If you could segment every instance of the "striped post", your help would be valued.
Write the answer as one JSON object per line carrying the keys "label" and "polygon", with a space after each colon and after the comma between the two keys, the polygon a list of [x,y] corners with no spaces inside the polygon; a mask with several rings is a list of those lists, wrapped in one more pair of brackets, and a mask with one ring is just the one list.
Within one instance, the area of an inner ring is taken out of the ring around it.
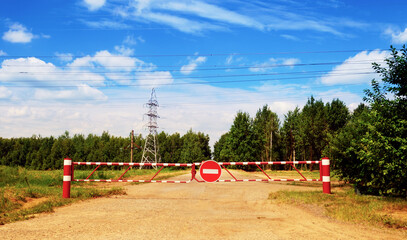
{"label": "striped post", "polygon": [[322,159],[322,175],[323,189],[323,193],[331,194],[331,190],[330,175],[330,162],[329,158],[325,158],[327,157],[323,158]]}
{"label": "striped post", "polygon": [[64,161],[64,167],[63,186],[63,198],[70,198],[70,192],[72,176],[72,160],[69,158],[65,158]]}

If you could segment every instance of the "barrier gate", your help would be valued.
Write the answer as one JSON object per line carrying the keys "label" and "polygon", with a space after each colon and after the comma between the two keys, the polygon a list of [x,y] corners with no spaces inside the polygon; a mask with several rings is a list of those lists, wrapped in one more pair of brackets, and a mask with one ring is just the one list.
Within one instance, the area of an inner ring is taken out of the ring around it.
{"label": "barrier gate", "polygon": [[[322,182],[323,193],[331,194],[330,173],[330,160],[327,158],[323,158],[319,161],[285,161],[263,162],[216,162],[211,160],[200,163],[140,163],[96,162],[74,162],[69,158],[64,158],[64,165],[63,188],[63,198],[70,198],[71,181],[82,182],[128,182],[151,183],[189,183],[193,181],[202,182],[268,182],[301,181]],[[286,165],[286,164],[290,165],[303,177],[299,179],[272,179],[263,169],[260,165]],[[154,179],[164,167],[191,167],[191,176],[190,180],[183,181],[179,180],[154,180]],[[256,165],[267,178],[261,179],[237,179],[225,166],[238,166],[241,165]],[[161,167],[150,180],[140,180],[122,179],[125,174],[134,166],[144,166]],[[118,179],[89,179],[96,171],[101,166],[127,166],[127,168]],[[320,179],[307,179],[295,166],[295,164],[319,164],[320,168]],[[90,173],[86,179],[74,179],[74,165],[87,165],[96,166],[94,170]],[[212,176],[219,174],[222,167],[233,179],[210,179],[209,177],[205,180],[203,176]],[[196,166],[200,166],[200,175],[204,180],[200,180],[196,178]],[[202,166],[209,162],[213,162],[215,167],[203,168]]]}

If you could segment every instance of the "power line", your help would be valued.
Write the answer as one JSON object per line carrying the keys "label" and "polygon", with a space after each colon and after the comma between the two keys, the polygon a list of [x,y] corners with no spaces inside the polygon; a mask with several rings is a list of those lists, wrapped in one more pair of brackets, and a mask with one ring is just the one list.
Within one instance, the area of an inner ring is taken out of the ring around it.
{"label": "power line", "polygon": [[[248,65],[208,65],[203,68],[203,66],[198,66],[193,69],[193,71],[206,71],[227,70],[250,69],[264,69],[271,68],[288,67],[311,66],[315,66],[334,65],[343,64],[343,61],[338,62],[329,62],[309,63],[287,64],[268,64],[264,65],[260,64]],[[73,74],[96,73],[117,73],[146,72],[151,73],[159,71],[184,72],[187,70],[177,69],[157,69],[161,67],[174,68],[180,68],[186,66],[187,64],[183,65],[164,65],[162,66],[154,65],[154,70],[137,70],[95,71],[89,71],[95,68],[104,68],[108,69],[115,68],[137,68],[140,66],[132,66],[128,65],[118,66],[88,66],[89,69],[85,71],[72,72],[72,71],[67,72],[65,69],[80,68],[86,68],[79,66],[54,66],[66,71],[60,72],[54,72],[51,74]],[[373,62],[382,61],[378,63],[383,63],[383,60],[384,59],[373,59],[371,60],[351,61],[347,61],[346,64],[353,65],[359,65],[370,64]],[[50,68],[50,66],[39,65],[20,65],[4,64],[3,67],[16,67],[39,68]],[[49,72],[40,72],[24,71],[24,73],[20,70],[16,72],[9,71],[10,73],[41,74],[49,74]]]}
{"label": "power line", "polygon": [[[300,54],[319,54],[342,53],[347,53],[367,51],[371,52],[372,51],[386,51],[389,49],[355,49],[351,50],[334,50],[312,51],[304,51],[282,52],[255,52],[249,53],[251,52],[245,53],[205,53],[201,54],[197,53],[191,54],[137,54],[130,56],[120,56],[116,55],[102,56],[94,56],[91,58],[113,58],[136,57],[138,58],[143,57],[180,57],[203,56],[207,57],[222,56],[237,56],[260,55],[277,55]],[[24,55],[9,55],[5,56],[0,56],[0,58],[25,58],[29,57],[44,58],[60,58],[60,56],[50,55],[30,55],[32,56]],[[76,58],[89,57],[89,55],[73,55],[68,57]]]}
{"label": "power line", "polygon": [[[110,79],[94,79],[90,78],[78,79],[71,79],[67,78],[57,79],[46,79],[42,80],[34,79],[16,79],[8,82],[8,83],[23,82],[28,82],[26,83],[35,82],[33,83],[50,82],[66,81],[73,82],[93,82],[115,81],[136,80],[140,82],[144,82],[158,80],[172,80],[191,79],[224,78],[247,77],[271,76],[290,75],[295,75],[318,74],[324,74],[332,72],[336,73],[336,74],[344,72],[347,73],[353,73],[357,74],[361,72],[349,72],[349,70],[320,70],[316,71],[309,71],[291,72],[269,73],[263,73],[241,74],[227,74],[209,75],[187,76],[183,75],[179,76],[163,77],[153,77],[150,75],[137,75],[133,77],[119,78],[115,77]],[[372,68],[358,68],[356,69],[352,69],[352,71],[368,71]],[[51,76],[54,74],[47,74]],[[146,79],[139,79],[141,78],[148,78]],[[374,73],[372,72],[365,72],[368,73]],[[332,76],[332,74],[329,75]]]}
{"label": "power line", "polygon": [[[171,96],[165,97],[166,96],[159,97],[165,99],[186,98],[188,99],[196,97],[218,97],[218,96],[217,92],[216,94],[202,94],[190,96]],[[88,101],[92,100],[95,102],[105,102],[106,100],[97,99],[91,98],[82,98],[80,99],[69,99],[70,104],[71,103],[81,103],[84,101]],[[141,100],[146,98],[144,97],[108,97],[107,101],[111,100],[115,101],[116,100]],[[247,97],[247,92],[243,93],[239,93],[235,91],[231,93],[228,93],[222,92],[222,96],[230,96],[228,95],[237,96],[242,96]],[[350,83],[346,84],[335,84],[335,87],[341,87],[361,85],[361,83]],[[317,89],[331,88],[333,86],[325,85],[323,86],[312,86],[312,90]],[[276,91],[274,90],[270,91],[263,91],[251,92],[249,93],[255,94],[259,94],[272,93]],[[278,91],[279,93],[284,92],[290,92],[290,90],[283,90],[279,89]],[[7,100],[7,102],[20,102],[20,100]],[[40,101],[41,100],[35,99],[29,99],[34,102]],[[301,90],[305,91],[311,89],[303,88]],[[55,101],[59,101],[62,99],[50,99]],[[292,88],[297,86],[289,86],[292,87]],[[6,106],[4,105],[0,105],[1,106]]]}
{"label": "power line", "polygon": [[[274,97],[267,97],[252,99],[247,99],[246,95],[245,98],[240,100],[232,99],[234,100],[222,100],[222,104],[232,104],[230,105],[237,104],[242,105],[242,104],[259,102],[276,101],[281,101],[289,99],[299,100],[304,99],[305,96],[296,96]],[[181,102],[171,102],[167,103],[172,105],[170,106],[193,106],[206,104],[209,105],[218,105],[221,103],[218,101],[200,101],[195,103],[193,102],[187,102],[183,101]],[[96,106],[86,106],[94,108],[96,107],[105,108],[129,108],[128,104],[100,104]],[[331,97],[339,97],[351,94],[364,93],[361,91],[349,91],[344,94],[336,94]],[[48,107],[52,106],[56,107],[60,107],[62,104],[65,107],[77,108],[77,106],[65,106],[69,103],[62,102],[61,104],[53,104],[55,105],[49,104],[45,106]],[[160,107],[169,108],[165,105]],[[11,106],[9,105],[0,105],[1,106]],[[305,97],[308,98],[309,96]]]}
{"label": "power line", "polygon": [[[301,77],[279,78],[253,79],[234,80],[210,81],[183,82],[162,83],[158,83],[136,84],[125,84],[106,86],[97,86],[100,88],[106,88],[117,87],[115,88],[124,87],[147,86],[153,86],[157,85],[162,86],[188,85],[207,84],[235,83],[242,82],[255,82],[270,81],[293,80],[307,79],[318,78],[326,75],[312,75],[310,76]],[[23,88],[27,87],[42,88],[73,88],[88,87],[88,85],[33,85],[5,85],[5,87],[12,88]],[[342,76],[357,75],[361,75],[376,74],[373,72],[357,72],[359,73],[335,74],[331,74],[328,76]]]}

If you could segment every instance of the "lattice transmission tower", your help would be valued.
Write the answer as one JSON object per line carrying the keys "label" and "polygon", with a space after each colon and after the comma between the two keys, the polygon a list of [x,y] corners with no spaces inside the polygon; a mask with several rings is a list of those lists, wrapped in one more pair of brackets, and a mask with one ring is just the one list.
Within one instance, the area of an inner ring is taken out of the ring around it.
{"label": "lattice transmission tower", "polygon": [[[161,162],[161,157],[159,154],[159,147],[157,135],[158,124],[157,123],[157,118],[159,118],[157,111],[159,105],[156,96],[154,87],[151,92],[151,96],[149,100],[144,106],[148,108],[148,112],[145,114],[148,118],[148,122],[146,126],[149,132],[146,138],[142,156],[141,163],[154,163]],[[142,168],[142,166],[139,167]]]}

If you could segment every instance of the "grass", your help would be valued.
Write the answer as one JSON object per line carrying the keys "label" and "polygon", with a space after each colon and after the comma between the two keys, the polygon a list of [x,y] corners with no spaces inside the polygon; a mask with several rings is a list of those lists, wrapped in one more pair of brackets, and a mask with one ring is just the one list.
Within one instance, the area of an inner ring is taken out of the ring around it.
{"label": "grass", "polygon": [[[117,187],[117,184],[72,182],[71,189],[71,199],[62,199],[62,182],[63,170],[58,170],[42,171],[30,170],[20,167],[14,167],[0,166],[0,225],[20,220],[32,218],[36,214],[44,212],[53,212],[55,207],[63,206],[70,203],[87,199],[115,195],[126,194],[123,188]],[[114,170],[98,169],[90,179],[117,179],[125,170]],[[132,169],[125,174],[124,178],[131,178],[138,177],[144,179],[148,179],[152,177],[157,170],[153,169]],[[163,169],[155,179],[161,179],[183,174],[185,171],[173,171],[170,169]],[[75,170],[75,179],[85,178],[93,171],[91,170]]]}
{"label": "grass", "polygon": [[[269,197],[273,202],[293,204],[308,207],[314,211],[317,211],[331,218],[342,221],[372,225],[380,225],[393,228],[398,228],[407,229],[407,220],[406,216],[407,212],[407,200],[396,198],[361,195],[356,195],[351,187],[348,185],[335,190],[334,189],[333,194],[325,194],[320,191],[281,191],[274,193],[270,193]],[[398,212],[405,217],[397,217],[394,213]]]}
{"label": "grass", "polygon": [[[112,170],[102,166],[91,176],[90,175],[89,179],[117,179],[124,173],[125,169],[121,170]],[[135,167],[129,170],[124,176],[124,178],[137,178],[141,176],[148,176],[152,177],[159,169],[140,169]],[[175,171],[170,168],[165,168],[153,179],[159,179],[164,176],[166,177],[179,175],[187,172],[182,171]],[[89,170],[74,170],[74,179],[86,179],[88,175],[92,172],[93,169]],[[148,179],[146,177],[142,179]]]}

